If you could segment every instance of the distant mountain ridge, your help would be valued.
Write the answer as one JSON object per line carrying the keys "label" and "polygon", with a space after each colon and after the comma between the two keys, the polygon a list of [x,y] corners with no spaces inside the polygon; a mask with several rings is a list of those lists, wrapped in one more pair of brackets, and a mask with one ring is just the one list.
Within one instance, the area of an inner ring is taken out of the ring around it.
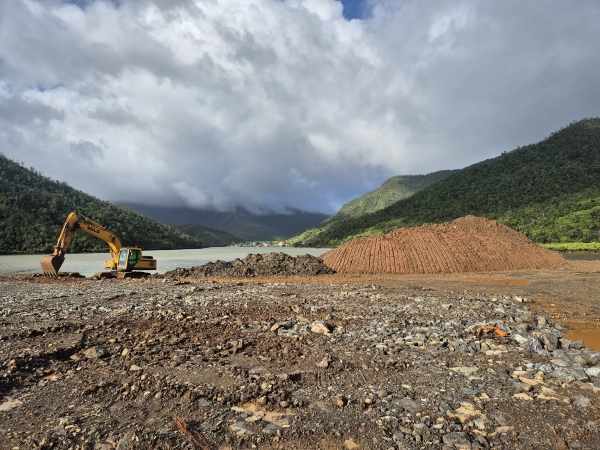
{"label": "distant mountain ridge", "polygon": [[354,237],[385,233],[395,228],[450,221],[462,216],[473,215],[497,220],[541,243],[556,242],[596,242],[600,240],[600,118],[592,118],[573,123],[557,131],[539,143],[517,148],[498,157],[472,165],[433,184],[409,197],[378,211],[334,223],[324,230],[312,230],[311,240],[302,240],[297,245],[336,246]]}
{"label": "distant mountain ridge", "polygon": [[242,239],[230,233],[197,224],[186,224],[182,225],[174,225],[179,231],[201,241],[206,245],[210,247],[224,247],[236,243],[242,242]]}
{"label": "distant mountain ridge", "polygon": [[394,176],[385,181],[380,187],[362,196],[352,200],[344,205],[340,210],[323,223],[331,223],[375,212],[382,209],[402,199],[407,198],[430,185],[442,179],[459,171],[460,170],[444,170],[422,175],[402,175]]}
{"label": "distant mountain ridge", "polygon": [[459,172],[459,170],[444,170],[422,175],[402,175],[394,176],[385,181],[380,187],[370,192],[347,203],[336,213],[322,223],[313,228],[299,235],[287,240],[287,242],[293,245],[302,245],[302,243],[318,243],[317,236],[321,234],[335,223],[342,222],[381,210],[391,205],[400,200],[407,198],[430,185],[455,173]]}
{"label": "distant mountain ridge", "polygon": [[123,205],[159,221],[175,225],[197,224],[230,233],[243,241],[268,241],[284,239],[304,231],[322,222],[330,216],[320,213],[310,213],[292,209],[289,214],[256,215],[244,209],[240,208],[234,212],[222,212],[206,210],[199,210],[182,207],[173,208],[132,203],[123,203]]}
{"label": "distant mountain ridge", "polygon": [[[52,251],[67,216],[71,211],[76,210],[107,228],[118,236],[125,246],[139,246],[146,250],[196,248],[204,248],[203,243],[170,226],[156,221],[123,207],[106,202],[75,189],[63,182],[56,181],[44,176],[33,168],[28,169],[0,154],[0,244],[0,254],[48,253]],[[109,247],[106,243],[83,232],[76,234],[69,249],[70,252],[107,252]]]}

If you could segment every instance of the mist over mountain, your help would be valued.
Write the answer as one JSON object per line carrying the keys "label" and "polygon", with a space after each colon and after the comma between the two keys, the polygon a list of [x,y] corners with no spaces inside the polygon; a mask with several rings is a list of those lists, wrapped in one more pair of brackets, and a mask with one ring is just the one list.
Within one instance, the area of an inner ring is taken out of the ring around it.
{"label": "mist over mountain", "polygon": [[284,239],[300,233],[311,228],[327,219],[329,215],[318,213],[312,213],[291,209],[289,214],[274,214],[260,215],[254,214],[247,210],[239,208],[234,212],[224,212],[208,210],[200,210],[182,207],[176,207],[172,208],[134,203],[122,203],[126,207],[159,221],[174,225],[198,224],[230,233],[244,241],[267,240],[275,240]]}

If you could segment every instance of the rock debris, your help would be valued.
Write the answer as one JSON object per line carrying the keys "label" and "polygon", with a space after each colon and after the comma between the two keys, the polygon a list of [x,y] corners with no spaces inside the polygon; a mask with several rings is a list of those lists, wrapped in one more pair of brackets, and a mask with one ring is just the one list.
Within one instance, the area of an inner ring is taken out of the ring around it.
{"label": "rock debris", "polygon": [[[162,280],[67,280],[51,282],[0,281],[0,395],[11,399],[0,400],[0,448],[52,449],[193,449],[196,441],[203,439],[215,448],[322,449],[495,449],[600,448],[600,354],[565,338],[561,326],[529,309],[530,299],[513,296],[493,296],[474,293],[424,290],[417,287],[387,288],[375,285],[308,284],[301,282],[216,282],[203,279],[179,280],[168,277]],[[505,338],[493,333],[477,336],[478,327],[497,327],[509,334]]]}

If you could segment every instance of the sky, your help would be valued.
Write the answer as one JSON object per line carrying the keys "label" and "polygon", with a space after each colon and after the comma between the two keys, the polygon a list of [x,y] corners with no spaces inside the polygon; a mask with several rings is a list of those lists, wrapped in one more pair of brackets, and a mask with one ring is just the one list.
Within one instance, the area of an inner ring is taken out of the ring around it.
{"label": "sky", "polygon": [[241,206],[257,213],[284,212],[292,208],[313,212],[333,213],[350,200],[379,187],[388,177],[463,167],[540,140],[576,120],[600,116],[600,1],[578,0],[576,4],[562,0],[454,0],[188,0],[0,0],[0,153],[103,200],[229,211]]}

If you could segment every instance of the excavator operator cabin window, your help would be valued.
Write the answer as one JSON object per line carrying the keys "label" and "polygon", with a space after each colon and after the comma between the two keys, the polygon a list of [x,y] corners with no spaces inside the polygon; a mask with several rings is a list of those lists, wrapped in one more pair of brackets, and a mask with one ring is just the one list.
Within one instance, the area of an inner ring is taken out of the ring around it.
{"label": "excavator operator cabin window", "polygon": [[126,266],[127,260],[127,249],[122,249],[120,252],[118,265],[119,267],[123,267]]}
{"label": "excavator operator cabin window", "polygon": [[129,256],[129,264],[133,266],[134,265],[137,263],[140,258],[140,254],[139,250],[131,250]]}

